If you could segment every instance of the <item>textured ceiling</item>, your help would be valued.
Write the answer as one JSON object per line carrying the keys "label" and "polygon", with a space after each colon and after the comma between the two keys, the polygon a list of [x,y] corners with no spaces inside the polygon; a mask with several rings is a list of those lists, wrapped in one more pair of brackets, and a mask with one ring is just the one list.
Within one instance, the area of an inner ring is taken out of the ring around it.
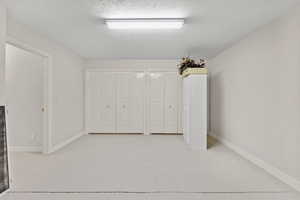
{"label": "textured ceiling", "polygon": [[[10,16],[16,20],[37,30],[73,50],[85,58],[122,59],[167,59],[178,58],[186,55],[190,55],[202,57],[211,57],[260,26],[283,14],[297,3],[299,3],[299,0],[1,0],[7,5]],[[183,29],[179,30],[142,31],[132,30],[131,31],[110,30],[105,26],[103,18],[174,18],[187,18],[186,24]]]}

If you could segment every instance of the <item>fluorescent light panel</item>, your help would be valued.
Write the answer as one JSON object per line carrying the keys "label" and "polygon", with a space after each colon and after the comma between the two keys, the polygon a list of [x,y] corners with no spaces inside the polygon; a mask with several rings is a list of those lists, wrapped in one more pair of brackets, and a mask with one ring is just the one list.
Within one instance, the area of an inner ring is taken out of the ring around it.
{"label": "fluorescent light panel", "polygon": [[183,27],[184,23],[184,19],[106,19],[105,22],[110,29],[179,29]]}

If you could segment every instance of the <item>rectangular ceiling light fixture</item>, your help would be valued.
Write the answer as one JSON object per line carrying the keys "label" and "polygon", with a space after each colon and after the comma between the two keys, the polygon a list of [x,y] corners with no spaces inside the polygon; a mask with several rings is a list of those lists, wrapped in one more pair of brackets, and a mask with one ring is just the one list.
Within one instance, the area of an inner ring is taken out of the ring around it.
{"label": "rectangular ceiling light fixture", "polygon": [[105,22],[108,27],[108,28],[113,29],[179,29],[183,27],[184,23],[184,19],[180,19],[176,18],[177,19],[106,19]]}

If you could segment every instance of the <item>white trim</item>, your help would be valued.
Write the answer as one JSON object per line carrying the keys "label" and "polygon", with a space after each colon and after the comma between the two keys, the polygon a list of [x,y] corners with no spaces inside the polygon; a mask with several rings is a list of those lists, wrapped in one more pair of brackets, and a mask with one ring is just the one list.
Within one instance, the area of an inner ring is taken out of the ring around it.
{"label": "white trim", "polygon": [[52,125],[52,57],[47,53],[18,40],[13,37],[7,36],[6,39],[6,43],[10,44],[17,47],[41,56],[45,59],[44,80],[43,88],[44,98],[43,109],[44,107],[43,118],[43,139],[42,152],[45,153],[49,153],[51,150],[51,139],[52,129],[51,131]]}
{"label": "white trim", "polygon": [[85,69],[82,69],[82,76],[83,80],[82,85],[83,83],[83,106],[82,104],[83,108],[83,131],[85,135],[86,133],[86,122],[87,124],[86,120],[87,112],[86,110],[87,110],[86,104],[87,105],[86,101],[87,101],[86,95],[87,91],[86,80],[86,74]]}
{"label": "white trim", "polygon": [[56,145],[55,145],[52,147],[50,152],[48,153],[52,153],[59,150],[68,145],[74,141],[80,138],[81,136],[86,135],[86,131],[80,131],[79,133],[64,141]]}
{"label": "white trim", "polygon": [[256,156],[244,150],[238,146],[227,140],[222,137],[220,137],[213,133],[208,134],[212,136],[215,138],[223,144],[243,157],[259,167],[263,169],[267,172],[280,180],[290,186],[296,190],[300,192],[300,181],[283,172],[277,168],[264,161]]}
{"label": "white trim", "polygon": [[10,146],[9,149],[10,152],[42,152],[42,148],[43,150],[42,146]]}

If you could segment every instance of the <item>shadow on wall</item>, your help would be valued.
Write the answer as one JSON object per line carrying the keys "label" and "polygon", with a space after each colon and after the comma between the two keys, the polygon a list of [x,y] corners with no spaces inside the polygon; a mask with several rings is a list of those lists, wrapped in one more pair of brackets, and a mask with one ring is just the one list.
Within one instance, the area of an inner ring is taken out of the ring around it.
{"label": "shadow on wall", "polygon": [[221,73],[216,73],[211,75],[209,80],[210,90],[210,109],[209,107],[210,113],[210,120],[209,129],[212,134],[219,137],[222,137],[222,130],[225,130],[225,120],[223,116],[224,116],[224,95],[222,87],[222,80]]}

